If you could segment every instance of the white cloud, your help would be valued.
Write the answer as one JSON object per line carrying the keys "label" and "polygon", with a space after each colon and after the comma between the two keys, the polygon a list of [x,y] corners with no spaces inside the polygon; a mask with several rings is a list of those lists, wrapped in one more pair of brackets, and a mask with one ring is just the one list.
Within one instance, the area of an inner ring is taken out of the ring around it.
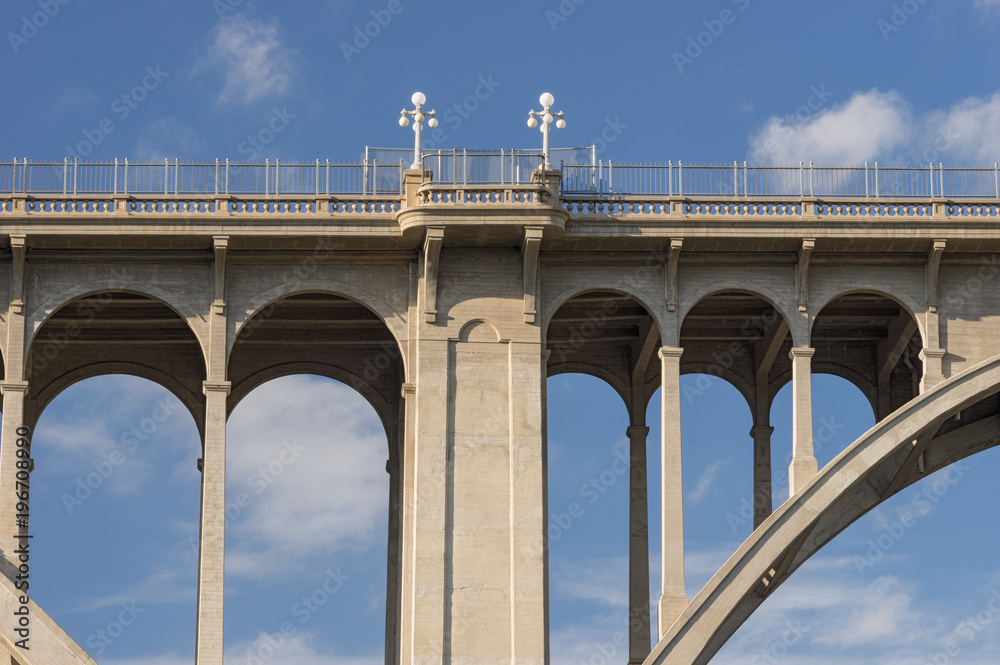
{"label": "white cloud", "polygon": [[[269,665],[381,665],[384,661],[384,657],[374,654],[365,656],[337,654],[329,650],[321,650],[317,648],[318,639],[312,633],[295,632],[286,637],[278,633],[266,633],[262,632],[253,641],[236,643],[225,650],[224,662],[236,663],[264,661]],[[149,665],[159,665],[157,662]]]}
{"label": "white cloud", "polygon": [[725,458],[714,461],[707,466],[698,480],[695,487],[687,497],[692,503],[697,504],[706,497],[708,492],[720,469],[729,465],[731,458]]}
{"label": "white cloud", "polygon": [[868,92],[855,94],[850,100],[840,105],[821,111],[804,122],[798,123],[793,119],[772,117],[763,128],[750,138],[750,154],[755,162],[768,162],[778,164],[796,164],[800,161],[837,164],[853,164],[876,159],[880,155],[898,150],[910,140],[912,121],[909,106],[898,93],[892,91],[884,93],[874,90]]}
{"label": "white cloud", "polygon": [[195,74],[208,70],[219,73],[224,81],[216,101],[220,104],[232,104],[249,105],[272,97],[287,94],[297,79],[296,51],[286,46],[277,19],[269,22],[248,18],[240,13],[222,18],[214,30],[212,44],[193,70]]}
{"label": "white cloud", "polygon": [[877,161],[918,165],[940,162],[956,165],[969,164],[990,165],[1000,159],[1000,91],[987,98],[970,97],[946,109],[935,110],[916,116],[908,102],[897,92],[872,90],[856,93],[844,103],[822,110],[801,122],[793,116],[770,118],[763,127],[749,138],[748,159],[754,163],[793,164],[812,161],[817,164],[857,164]]}
{"label": "white cloud", "polygon": [[988,10],[1000,11],[1000,0],[973,0],[974,6],[981,9]]}
{"label": "white cloud", "polygon": [[227,574],[253,576],[297,564],[313,554],[328,554],[342,547],[361,551],[384,541],[388,508],[388,476],[385,471],[387,448],[384,430],[372,407],[352,389],[330,380],[294,375],[265,384],[246,397],[232,414],[227,432],[227,504],[233,512],[242,494],[244,505],[227,530]]}
{"label": "white cloud", "polygon": [[554,590],[561,597],[592,601],[614,607],[628,607],[628,557],[613,557],[568,561],[564,560],[556,563],[553,576]]}

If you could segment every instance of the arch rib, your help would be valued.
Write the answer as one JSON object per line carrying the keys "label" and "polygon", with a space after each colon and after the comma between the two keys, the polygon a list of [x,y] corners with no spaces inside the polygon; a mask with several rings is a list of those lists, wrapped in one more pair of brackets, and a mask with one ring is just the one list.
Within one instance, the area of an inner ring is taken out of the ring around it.
{"label": "arch rib", "polygon": [[911,473],[905,466],[913,460],[912,449],[923,446],[933,464],[922,469],[928,473],[1000,442],[1000,421],[994,416],[936,438],[935,434],[943,422],[957,412],[1000,391],[1000,355],[956,375],[914,399],[876,425],[842,453],[775,512],[741,546],[706,585],[654,648],[644,665],[703,665],[711,658],[774,589],[790,576],[800,565],[846,527],[897,491],[926,475]]}

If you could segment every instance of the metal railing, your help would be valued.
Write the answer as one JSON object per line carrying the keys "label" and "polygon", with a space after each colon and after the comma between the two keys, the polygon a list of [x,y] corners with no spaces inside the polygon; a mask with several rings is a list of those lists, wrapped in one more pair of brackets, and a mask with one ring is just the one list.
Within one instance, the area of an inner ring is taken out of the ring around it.
{"label": "metal railing", "polygon": [[656,196],[794,198],[812,197],[823,198],[1000,198],[1000,164],[989,167],[946,167],[942,164],[929,164],[925,167],[884,167],[878,163],[859,166],[818,166],[802,163],[796,166],[751,166],[747,163],[726,165],[686,165],[682,162],[653,165],[631,165],[600,161],[594,166],[562,165],[562,194],[569,196]]}
{"label": "metal railing", "polygon": [[211,163],[183,163],[177,160],[154,164],[129,162],[87,163],[66,160],[60,163],[15,161],[0,163],[0,193],[17,193],[74,196],[79,195],[152,195],[177,196],[200,195],[273,196],[300,195],[323,196],[355,195],[372,196],[403,193],[403,162],[393,163],[334,164],[329,161],[309,163],[286,163],[266,161],[261,164],[232,163],[228,160]]}
{"label": "metal railing", "polygon": [[[802,163],[796,166],[709,165],[676,163],[636,165],[607,162],[571,163],[566,160],[592,160],[593,152],[590,148],[556,150],[552,161],[561,163],[561,193],[568,197],[659,197],[666,196],[776,199],[814,197],[822,199],[1000,199],[1000,164],[989,167],[952,167],[930,164],[924,167],[871,165],[851,166],[819,166]],[[177,160],[155,164],[122,162],[101,163],[0,161],[0,193],[73,196],[81,195],[246,196],[368,196],[403,195],[405,159],[389,161],[368,159],[359,164],[265,162],[261,164],[232,163],[227,160],[210,163],[183,163]],[[448,150],[425,152],[422,165],[435,183],[449,185],[514,185],[531,183],[532,173],[542,165],[541,151],[512,149],[495,151]]]}

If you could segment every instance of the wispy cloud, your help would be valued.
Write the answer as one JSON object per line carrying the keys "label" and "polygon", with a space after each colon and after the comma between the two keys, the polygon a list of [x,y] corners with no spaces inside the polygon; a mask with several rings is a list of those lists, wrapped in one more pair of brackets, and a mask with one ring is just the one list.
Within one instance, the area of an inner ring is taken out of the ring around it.
{"label": "wispy cloud", "polygon": [[707,495],[709,490],[719,471],[729,465],[731,458],[722,458],[711,463],[707,466],[698,480],[695,487],[691,492],[688,497],[691,502],[696,504],[703,500]]}
{"label": "wispy cloud", "polygon": [[170,116],[155,120],[146,127],[139,138],[133,153],[137,161],[161,163],[165,158],[181,157],[188,159],[195,159],[206,150],[206,143],[197,130],[183,122],[177,116]]}
{"label": "wispy cloud", "polygon": [[288,568],[315,554],[329,554],[342,547],[361,551],[382,541],[386,527],[388,499],[388,476],[385,471],[387,448],[384,430],[373,409],[360,395],[344,385],[316,377],[294,376],[273,381],[258,388],[237,407],[227,432],[227,505],[234,506],[242,493],[246,505],[227,530],[227,575],[253,576],[280,568]]}
{"label": "wispy cloud", "polygon": [[212,42],[207,51],[194,68],[193,74],[208,72],[221,76],[222,84],[216,102],[220,105],[232,104],[249,105],[289,93],[298,77],[296,60],[297,52],[285,44],[280,24],[275,18],[269,22],[249,18],[241,13],[221,18],[213,33]]}

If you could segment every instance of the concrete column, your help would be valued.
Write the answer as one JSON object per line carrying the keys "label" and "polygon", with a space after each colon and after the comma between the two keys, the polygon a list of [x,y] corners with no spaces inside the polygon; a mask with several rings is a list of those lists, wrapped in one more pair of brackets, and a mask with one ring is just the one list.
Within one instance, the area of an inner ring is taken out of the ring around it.
{"label": "concrete column", "polygon": [[386,462],[386,470],[390,477],[389,488],[387,564],[385,643],[385,665],[394,665],[399,663],[398,643],[399,627],[401,541],[401,515],[402,511],[401,500],[401,466],[398,458]]}
{"label": "concrete column", "polygon": [[17,546],[14,535],[28,530],[17,527],[16,490],[18,457],[16,441],[20,436],[17,430],[24,425],[25,398],[29,383],[22,381],[16,382],[8,381],[0,384],[3,397],[3,408],[2,431],[0,435],[0,489],[3,493],[0,516],[0,548],[4,556],[2,572],[10,576],[15,572],[19,562],[13,552]]}
{"label": "concrete column", "polygon": [[649,601],[649,554],[646,447],[649,427],[632,425],[625,431],[630,441],[630,495],[629,518],[630,522],[629,555],[629,664],[636,665],[642,663],[650,653],[650,629],[651,625]]}
{"label": "concrete column", "polygon": [[923,375],[920,382],[920,392],[922,393],[940,383],[944,380],[942,360],[946,352],[944,349],[934,348],[922,348],[919,354],[923,367]]}
{"label": "concrete column", "polygon": [[662,347],[658,353],[661,360],[662,404],[662,488],[661,595],[658,606],[658,633],[661,639],[688,604],[684,583],[683,483],[682,472],[680,406],[680,359],[684,349],[672,347]]}
{"label": "concrete column", "polygon": [[415,455],[416,387],[414,383],[403,383],[401,390],[404,404],[403,443],[400,449],[402,460],[401,490],[402,494],[401,537],[401,548],[399,641],[398,652],[401,664],[413,663],[413,653],[412,632],[413,628],[414,560],[415,497],[414,490]]}
{"label": "concrete column", "polygon": [[771,457],[771,437],[775,428],[765,425],[756,425],[750,430],[750,434],[753,439],[754,471],[753,477],[754,495],[754,529],[760,526],[770,515],[772,511]]}
{"label": "concrete column", "polygon": [[791,349],[790,356],[793,366],[793,457],[789,471],[790,494],[794,494],[806,484],[818,471],[817,461],[814,455],[811,383],[811,360],[816,350],[809,347],[796,347]]}
{"label": "concrete column", "polygon": [[199,553],[199,571],[197,605],[196,665],[222,665],[223,657],[225,518],[226,414],[230,384],[226,382],[204,383],[204,392],[206,397],[205,416],[205,437],[202,464],[202,490]]}

